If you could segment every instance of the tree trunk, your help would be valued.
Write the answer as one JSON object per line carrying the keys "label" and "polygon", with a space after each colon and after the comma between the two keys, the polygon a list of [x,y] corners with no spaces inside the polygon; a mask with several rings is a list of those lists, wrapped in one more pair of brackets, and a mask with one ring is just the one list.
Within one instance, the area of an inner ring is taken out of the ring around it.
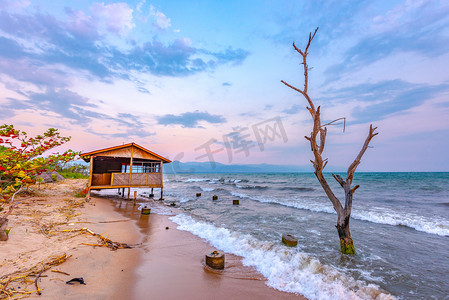
{"label": "tree trunk", "polygon": [[8,239],[8,235],[6,233],[6,228],[8,223],[8,219],[6,218],[0,218],[0,241],[7,241]]}
{"label": "tree trunk", "polygon": [[339,218],[338,222],[336,226],[340,240],[341,252],[344,254],[354,254],[355,252],[353,241],[350,234],[349,225],[350,216],[349,215],[344,218]]}

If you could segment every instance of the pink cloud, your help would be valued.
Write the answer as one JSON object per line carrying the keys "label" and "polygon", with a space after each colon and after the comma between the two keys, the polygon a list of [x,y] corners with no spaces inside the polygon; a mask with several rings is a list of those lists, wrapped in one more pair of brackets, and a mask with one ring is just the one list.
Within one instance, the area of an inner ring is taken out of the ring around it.
{"label": "pink cloud", "polygon": [[124,35],[128,33],[131,29],[135,27],[133,20],[133,10],[125,3],[118,3],[106,4],[102,3],[94,3],[91,7],[92,14],[97,18],[102,21],[105,25],[107,30],[112,33],[119,35]]}
{"label": "pink cloud", "polygon": [[83,11],[79,10],[75,11],[69,10],[68,13],[68,18],[66,26],[68,30],[76,35],[83,37],[87,39],[94,40],[98,38],[97,21],[90,16],[86,15]]}

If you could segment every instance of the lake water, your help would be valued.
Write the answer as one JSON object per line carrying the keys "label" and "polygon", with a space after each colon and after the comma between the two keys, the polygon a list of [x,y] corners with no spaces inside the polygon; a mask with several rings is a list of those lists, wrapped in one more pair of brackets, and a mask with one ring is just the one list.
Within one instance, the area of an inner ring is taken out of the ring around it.
{"label": "lake water", "polygon": [[[335,227],[337,216],[314,175],[310,173],[265,173],[259,174],[181,174],[165,175],[164,192],[165,204],[175,203],[183,212],[170,218],[183,230],[187,230],[210,242],[214,247],[243,257],[243,264],[254,267],[267,278],[267,284],[275,289],[302,294],[311,299],[387,299],[396,297],[400,299],[449,299],[449,173],[356,173],[353,184],[359,184],[360,188],[355,192],[350,227],[356,250],[356,255],[342,255],[339,251],[339,238]],[[283,245],[280,238],[284,232],[299,237],[298,247],[290,248]],[[337,196],[344,199],[343,190],[328,173],[327,178]],[[240,205],[232,205],[234,199],[240,200]],[[218,200],[212,201],[212,195],[218,195]],[[202,193],[202,197],[195,197],[198,192]]]}

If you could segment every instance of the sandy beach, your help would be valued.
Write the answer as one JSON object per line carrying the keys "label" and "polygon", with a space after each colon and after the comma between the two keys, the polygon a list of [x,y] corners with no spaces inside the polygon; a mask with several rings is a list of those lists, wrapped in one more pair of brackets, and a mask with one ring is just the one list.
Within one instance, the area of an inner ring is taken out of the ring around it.
{"label": "sandy beach", "polygon": [[[9,227],[12,227],[8,242],[0,244],[0,279],[2,284],[11,279],[5,291],[15,298],[26,296],[33,299],[192,299],[305,299],[300,296],[275,290],[266,285],[264,277],[255,270],[242,265],[240,257],[226,254],[226,269],[219,272],[204,265],[204,255],[214,249],[205,241],[187,232],[176,229],[176,225],[169,220],[168,216],[153,214],[146,216],[141,215],[137,206],[133,206],[132,201],[112,199],[108,197],[93,197],[89,203],[83,198],[74,197],[75,193],[85,187],[85,180],[65,180],[59,183],[50,183],[32,187],[30,194],[21,195],[17,200],[19,204],[10,217]],[[92,246],[101,244],[101,240],[96,236],[91,235],[82,227],[116,242],[133,245],[133,249],[124,249],[112,250],[108,247]],[[63,263],[50,267],[41,274],[37,282],[42,295],[36,293],[35,276],[28,271],[44,269],[46,261],[66,255],[68,257]],[[85,284],[67,285],[66,280],[83,277]],[[25,274],[32,275],[19,279],[13,279]],[[0,299],[7,298],[7,293],[2,293]]]}

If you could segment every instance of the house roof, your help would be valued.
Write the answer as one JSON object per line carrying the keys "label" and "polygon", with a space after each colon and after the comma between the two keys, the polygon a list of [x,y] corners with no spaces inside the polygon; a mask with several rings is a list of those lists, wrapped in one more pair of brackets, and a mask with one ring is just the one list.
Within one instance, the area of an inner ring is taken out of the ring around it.
{"label": "house roof", "polygon": [[130,155],[128,156],[119,155],[119,150],[123,149],[128,148],[134,147],[141,150],[146,153],[152,156],[161,160],[165,163],[171,163],[171,160],[170,160],[147,149],[135,143],[129,143],[127,144],[122,145],[101,149],[92,151],[84,153],[81,153],[80,156],[84,161],[89,162],[91,156],[102,156],[102,154],[105,154],[109,152],[110,156],[114,156],[114,152],[115,154],[116,152],[118,157],[130,157]]}

